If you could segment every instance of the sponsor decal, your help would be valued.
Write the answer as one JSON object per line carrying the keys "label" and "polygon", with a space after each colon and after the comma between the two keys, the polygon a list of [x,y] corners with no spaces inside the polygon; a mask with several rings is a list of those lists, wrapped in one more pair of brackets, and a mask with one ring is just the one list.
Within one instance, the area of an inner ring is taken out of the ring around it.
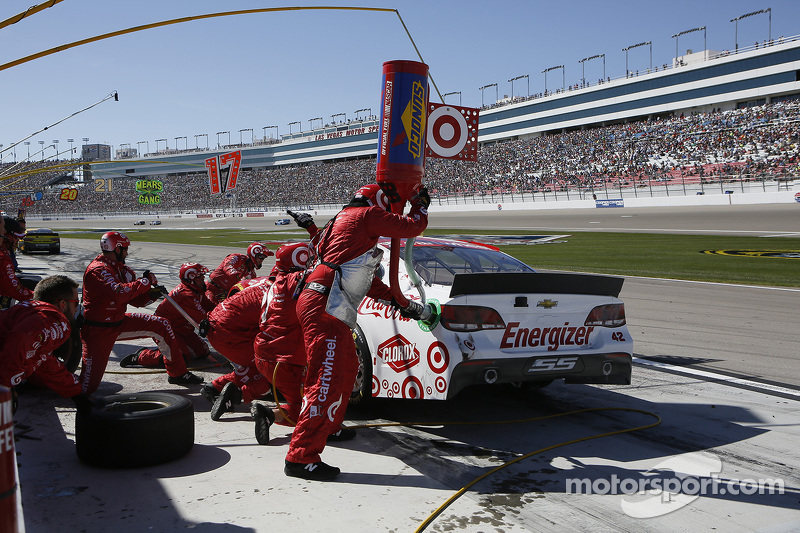
{"label": "sponsor decal", "polygon": [[377,355],[393,370],[398,373],[406,370],[418,364],[420,360],[420,355],[415,343],[409,341],[403,336],[398,334],[385,341],[378,346]]}
{"label": "sponsor decal", "polygon": [[[393,98],[393,81],[388,79],[387,79],[385,84],[383,112],[383,122],[387,125],[391,123],[391,109]],[[381,135],[381,148],[380,155],[386,156],[388,152],[389,140],[389,127],[383,128]]]}
{"label": "sponsor decal", "polygon": [[318,396],[319,401],[323,403],[327,401],[327,395],[330,389],[331,384],[337,339],[335,337],[331,339],[326,339],[326,347],[325,358],[322,364],[322,376],[320,380],[320,392]]}
{"label": "sponsor decal", "polygon": [[332,422],[334,422],[335,417],[339,407],[341,406],[343,400],[341,394],[340,397],[332,404],[328,407],[327,412],[328,419]]}
{"label": "sponsor decal", "polygon": [[406,399],[424,399],[424,392],[423,387],[419,379],[414,376],[408,376],[404,381],[402,387],[402,396]]}
{"label": "sponsor decal", "polygon": [[719,255],[745,257],[763,257],[792,258],[796,259],[800,258],[800,250],[703,250],[702,253],[714,255]]}
{"label": "sponsor decal", "polygon": [[435,373],[440,374],[444,372],[449,366],[449,352],[445,344],[440,341],[436,341],[430,345],[427,351],[427,360],[429,368]]}
{"label": "sponsor decal", "polygon": [[370,316],[403,322],[409,322],[412,320],[401,316],[399,309],[380,301],[368,297],[363,299],[358,308],[358,314]]}
{"label": "sponsor decal", "polygon": [[520,322],[509,322],[506,327],[500,345],[500,349],[543,346],[549,351],[556,351],[561,346],[583,346],[588,344],[590,335],[595,328],[582,326],[578,327],[569,325],[566,321],[563,326],[555,327],[531,328],[520,327]]}
{"label": "sponsor decal", "polygon": [[537,307],[541,307],[546,309],[550,309],[557,306],[559,302],[548,299],[546,299],[541,301],[537,302]]}
{"label": "sponsor decal", "polygon": [[408,142],[408,151],[414,159],[418,159],[422,153],[423,134],[425,130],[426,116],[426,89],[420,81],[414,81],[412,85],[412,92],[410,100],[402,114],[401,119]]}
{"label": "sponsor decal", "polygon": [[795,193],[794,197],[797,202],[800,202],[800,192],[796,192],[798,193]]}

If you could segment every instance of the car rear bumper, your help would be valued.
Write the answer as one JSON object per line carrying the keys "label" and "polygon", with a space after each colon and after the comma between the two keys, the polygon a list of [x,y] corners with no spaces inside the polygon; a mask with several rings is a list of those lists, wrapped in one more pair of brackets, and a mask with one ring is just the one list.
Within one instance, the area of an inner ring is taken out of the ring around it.
{"label": "car rear bumper", "polygon": [[496,359],[480,359],[464,361],[456,366],[451,375],[447,398],[451,398],[466,387],[474,385],[545,381],[556,379],[564,379],[566,383],[601,384],[610,384],[629,385],[631,381],[632,358],[630,354],[618,352],[598,354],[563,354],[544,356]]}

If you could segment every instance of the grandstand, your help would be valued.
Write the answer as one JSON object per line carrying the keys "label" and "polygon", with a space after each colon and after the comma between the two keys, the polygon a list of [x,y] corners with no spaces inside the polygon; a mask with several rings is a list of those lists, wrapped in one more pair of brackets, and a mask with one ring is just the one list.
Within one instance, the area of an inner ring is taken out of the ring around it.
{"label": "grandstand", "polygon": [[[480,110],[478,164],[429,159],[426,165],[426,183],[439,202],[482,201],[497,194],[532,200],[565,197],[609,196],[706,193],[706,189],[722,193],[733,184],[758,190],[789,188],[798,172],[798,125],[800,121],[800,41],[795,36],[732,52],[703,51],[676,58],[672,65],[658,66],[643,72],[633,71],[618,79],[606,79],[497,103]],[[359,185],[374,180],[379,120],[373,116],[359,120],[325,125],[311,131],[284,135],[276,142],[147,154],[139,159],[122,159],[91,165],[93,178],[114,180],[114,190],[94,191],[91,184],[81,183],[77,202],[59,202],[57,192],[49,191],[28,213],[93,212],[99,205],[118,212],[144,212],[132,191],[137,179],[162,178],[166,186],[157,212],[167,213],[185,210],[264,210],[302,206],[341,205]],[[239,149],[243,157],[238,187],[228,195],[209,196],[205,159]],[[46,178],[31,174],[25,189],[36,190],[54,177],[52,171]],[[3,209],[12,211],[2,197]]]}

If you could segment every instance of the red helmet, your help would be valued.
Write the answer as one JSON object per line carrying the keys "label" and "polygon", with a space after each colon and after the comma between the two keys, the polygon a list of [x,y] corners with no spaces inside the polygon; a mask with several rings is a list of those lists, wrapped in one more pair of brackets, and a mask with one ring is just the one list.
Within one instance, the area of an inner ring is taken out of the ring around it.
{"label": "red helmet", "polygon": [[115,231],[110,231],[102,235],[100,242],[101,250],[106,251],[115,251],[117,247],[129,248],[130,244],[130,240],[125,234]]}
{"label": "red helmet", "polygon": [[274,255],[263,243],[257,242],[253,242],[248,246],[247,251],[247,255],[255,262],[259,255],[262,259],[269,256]]}
{"label": "red helmet", "polygon": [[354,198],[363,198],[367,200],[370,206],[377,206],[385,210],[388,210],[390,204],[389,199],[385,193],[378,184],[371,184],[362,187],[354,193]]}
{"label": "red helmet", "polygon": [[304,242],[282,245],[275,253],[275,269],[272,271],[289,272],[300,269],[304,269],[309,258],[310,252],[308,245]]}
{"label": "red helmet", "polygon": [[185,263],[180,266],[179,275],[180,280],[189,284],[199,277],[201,280],[204,275],[209,272],[209,269],[198,263]]}

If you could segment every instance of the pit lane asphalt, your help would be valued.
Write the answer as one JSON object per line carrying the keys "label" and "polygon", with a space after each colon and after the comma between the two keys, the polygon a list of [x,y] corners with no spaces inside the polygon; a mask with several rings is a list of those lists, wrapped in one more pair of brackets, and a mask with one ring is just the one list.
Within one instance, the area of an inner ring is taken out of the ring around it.
{"label": "pit lane asphalt", "polygon": [[[74,408],[45,390],[25,393],[16,422],[31,428],[17,443],[27,531],[177,531],[189,528],[201,531],[412,531],[457,489],[510,457],[579,437],[649,422],[634,414],[575,415],[559,419],[491,427],[439,425],[431,428],[360,429],[356,440],[327,448],[323,458],[344,471],[335,483],[306,482],[285,477],[281,471],[289,432],[278,427],[269,446],[256,445],[245,409],[212,423],[208,415],[209,404],[194,391],[168,385],[164,374],[137,374],[118,367],[119,359],[147,342],[117,343],[101,393],[164,390],[189,397],[195,407],[196,445],[186,457],[158,467],[126,470],[103,470],[80,465],[74,452]],[[451,402],[379,401],[365,411],[349,410],[348,424],[385,420],[471,421],[525,418],[603,405],[637,408],[658,413],[665,423],[643,433],[604,438],[544,453],[491,477],[461,498],[430,526],[431,531],[662,531],[667,530],[790,531],[800,527],[797,490],[800,486],[796,400],[723,383],[636,366],[632,387],[605,387],[556,384],[523,398],[477,388]],[[716,350],[707,333],[697,332],[695,344],[686,340],[688,326],[724,309],[732,316],[719,318],[733,330],[745,319],[761,349],[736,355],[754,360],[754,368],[761,369],[760,357],[774,348],[763,333],[768,322],[781,319],[765,313],[771,305],[785,306],[783,321],[774,327],[797,332],[796,306],[771,301],[773,293],[756,292],[746,303],[746,319],[737,311],[740,294],[729,287],[693,287],[680,294],[680,284],[654,289],[649,280],[627,280],[624,295],[637,354],[697,358],[697,350]],[[645,520],[629,516],[622,496],[567,494],[568,479],[606,480],[613,476],[642,479],[654,468],[687,472],[695,464],[694,474],[707,480],[715,471],[724,479],[781,478],[789,490],[786,495],[722,494],[672,498],[679,504],[639,503],[640,510],[661,513]],[[175,284],[175,266],[188,259],[215,265],[230,250],[211,247],[181,247],[133,243],[129,264],[139,271],[152,264],[167,287]],[[64,255],[23,257],[23,268],[33,273],[66,272],[77,279],[96,252],[96,242],[64,239]],[[796,368],[797,340],[789,339],[789,353],[775,371],[779,383],[786,383],[787,365]],[[697,315],[688,319],[679,312],[689,299],[698,300]],[[480,227],[505,217],[468,217]],[[224,370],[218,367],[198,370],[208,381]],[[716,308],[704,311],[701,305],[723,298]],[[680,306],[663,312],[670,301]],[[708,332],[721,326],[711,323]]]}

